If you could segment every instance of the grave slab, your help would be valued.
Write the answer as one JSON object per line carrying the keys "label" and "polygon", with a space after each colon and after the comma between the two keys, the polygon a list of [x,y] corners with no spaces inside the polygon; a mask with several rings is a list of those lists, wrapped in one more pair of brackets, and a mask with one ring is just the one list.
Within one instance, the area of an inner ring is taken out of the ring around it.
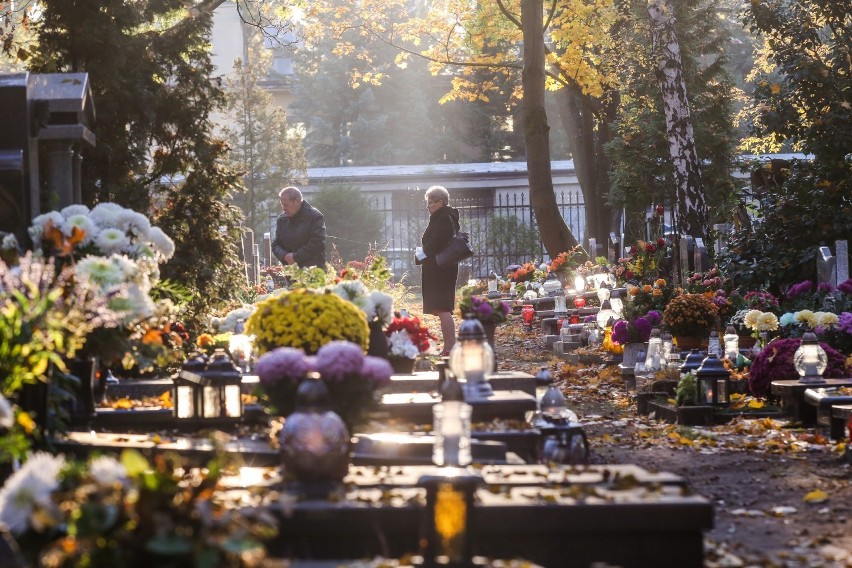
{"label": "grave slab", "polygon": [[[430,393],[438,389],[438,371],[428,371],[426,372],[416,372],[411,375],[392,375],[390,384],[382,388],[383,393]],[[498,391],[509,390],[516,390],[535,395],[535,377],[530,374],[518,371],[505,370],[487,374],[487,378],[493,389]]]}
{"label": "grave slab", "polygon": [[805,390],[804,397],[805,403],[813,407],[816,413],[816,427],[828,433],[831,439],[838,440],[846,437],[846,433],[845,424],[835,424],[832,418],[833,414],[832,408],[836,405],[852,405],[852,395],[846,395],[839,393],[836,388],[809,388]]}
{"label": "grave slab", "polygon": [[[525,392],[512,390],[496,391],[486,399],[467,401],[472,407],[472,420],[476,422],[487,422],[495,419],[514,420],[524,420],[526,412],[533,411],[538,407],[534,396]],[[392,393],[383,395],[379,411],[387,413],[390,417],[417,424],[432,424],[432,406],[441,400],[429,393]]]}
{"label": "grave slab", "polygon": [[816,426],[816,408],[804,401],[805,391],[810,388],[826,388],[852,386],[852,378],[827,378],[823,384],[816,385],[810,384],[802,384],[796,379],[771,381],[771,394],[779,398],[781,402],[782,409],[785,415],[799,421],[806,426]]}

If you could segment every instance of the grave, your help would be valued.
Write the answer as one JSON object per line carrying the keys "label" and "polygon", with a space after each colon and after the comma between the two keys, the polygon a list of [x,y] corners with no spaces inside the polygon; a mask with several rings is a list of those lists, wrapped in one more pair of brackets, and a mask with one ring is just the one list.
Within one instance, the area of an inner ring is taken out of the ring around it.
{"label": "grave", "polygon": [[807,426],[815,426],[817,418],[816,408],[805,401],[805,391],[816,386],[824,388],[848,387],[852,386],[852,378],[827,378],[823,384],[817,385],[801,383],[796,379],[771,381],[771,394],[779,398],[784,414],[798,421]]}
{"label": "grave", "polygon": [[845,438],[847,434],[845,424],[833,419],[833,406],[852,405],[852,392],[845,394],[836,388],[807,388],[804,393],[804,399],[805,403],[813,407],[816,414],[815,426],[829,435],[832,439],[837,440]]}

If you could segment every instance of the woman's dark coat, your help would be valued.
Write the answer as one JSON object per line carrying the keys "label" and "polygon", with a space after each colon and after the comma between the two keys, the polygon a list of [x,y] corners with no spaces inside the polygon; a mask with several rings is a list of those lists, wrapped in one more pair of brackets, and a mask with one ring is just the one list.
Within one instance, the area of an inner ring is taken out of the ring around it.
{"label": "woman's dark coat", "polygon": [[275,239],[272,244],[272,253],[283,263],[287,252],[292,252],[296,263],[300,267],[306,267],[317,266],[325,269],[325,251],[326,227],[323,214],[306,201],[302,201],[299,210],[292,218],[283,213],[279,215],[277,219]]}
{"label": "woman's dark coat", "polygon": [[438,266],[435,260],[436,255],[448,245],[453,236],[460,228],[458,210],[445,205],[430,215],[429,223],[422,236],[422,246],[426,257],[422,262],[422,283],[423,313],[453,312],[455,301],[455,290],[458,273],[458,265],[454,263],[443,266]]}

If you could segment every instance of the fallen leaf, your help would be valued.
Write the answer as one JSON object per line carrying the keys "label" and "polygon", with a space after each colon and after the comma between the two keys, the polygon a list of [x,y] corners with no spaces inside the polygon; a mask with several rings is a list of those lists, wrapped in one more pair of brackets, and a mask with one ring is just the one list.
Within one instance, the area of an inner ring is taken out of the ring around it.
{"label": "fallen leaf", "polygon": [[809,492],[804,496],[803,501],[810,503],[820,503],[824,502],[828,500],[828,494],[821,490],[814,490]]}

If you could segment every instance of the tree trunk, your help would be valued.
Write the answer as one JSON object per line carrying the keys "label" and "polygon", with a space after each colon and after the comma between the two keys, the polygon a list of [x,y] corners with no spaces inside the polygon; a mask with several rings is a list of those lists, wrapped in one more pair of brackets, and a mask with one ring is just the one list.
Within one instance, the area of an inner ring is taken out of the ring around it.
{"label": "tree trunk", "polygon": [[589,238],[595,237],[598,243],[604,243],[609,236],[609,232],[614,230],[615,220],[612,209],[606,201],[610,186],[609,170],[610,162],[604,150],[604,146],[612,136],[608,126],[611,108],[617,108],[617,103],[604,108],[604,117],[595,117],[594,106],[600,102],[580,92],[579,88],[574,86],[561,89],[557,92],[561,121],[568,137],[576,174],[584,197],[586,227],[582,242],[587,243]]}
{"label": "tree trunk", "polygon": [[676,190],[676,217],[679,233],[703,238],[707,237],[707,206],[701,182],[701,177],[685,83],[683,77],[679,45],[676,34],[673,8],[670,0],[649,0],[648,8],[658,64],[658,76],[663,100],[670,154],[673,161]]}
{"label": "tree trunk", "polygon": [[539,226],[540,237],[548,254],[552,258],[578,244],[560,213],[553,188],[550,154],[549,129],[545,107],[545,58],[543,28],[543,0],[522,0],[521,15],[524,48],[522,81],[523,93],[522,120],[525,142],[531,205]]}

